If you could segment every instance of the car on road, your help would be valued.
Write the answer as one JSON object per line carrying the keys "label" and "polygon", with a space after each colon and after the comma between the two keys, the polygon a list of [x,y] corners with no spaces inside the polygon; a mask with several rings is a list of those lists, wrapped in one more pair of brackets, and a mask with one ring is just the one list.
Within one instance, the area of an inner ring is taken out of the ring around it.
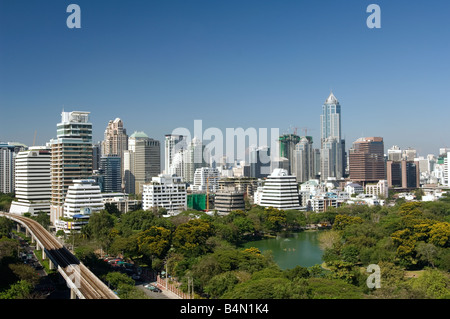
{"label": "car on road", "polygon": [[145,288],[151,290],[149,291],[157,292],[161,292],[163,291],[154,285],[152,284],[148,284],[144,286]]}

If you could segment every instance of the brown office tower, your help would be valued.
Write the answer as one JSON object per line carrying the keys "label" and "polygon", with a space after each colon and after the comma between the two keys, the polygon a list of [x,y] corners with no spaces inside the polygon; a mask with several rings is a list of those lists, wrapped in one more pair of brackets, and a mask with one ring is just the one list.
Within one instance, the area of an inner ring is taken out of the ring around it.
{"label": "brown office tower", "polygon": [[353,181],[358,182],[364,185],[369,182],[377,182],[386,178],[384,158],[384,145],[382,137],[367,137],[363,138],[360,138],[353,143],[353,147],[349,151],[349,161],[350,179]]}
{"label": "brown office tower", "polygon": [[396,188],[407,189],[412,189],[420,187],[420,180],[419,161],[412,161],[402,160],[400,161],[387,161],[386,165],[387,173],[388,187],[392,188],[392,187]]}

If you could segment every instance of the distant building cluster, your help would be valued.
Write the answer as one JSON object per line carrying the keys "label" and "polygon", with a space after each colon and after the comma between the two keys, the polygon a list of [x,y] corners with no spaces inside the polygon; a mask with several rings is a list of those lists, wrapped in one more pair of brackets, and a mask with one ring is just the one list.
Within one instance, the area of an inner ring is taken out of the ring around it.
{"label": "distant building cluster", "polygon": [[[42,146],[27,146],[16,142],[0,143],[0,193],[16,193],[10,209],[10,213],[35,215],[40,212],[48,213],[55,229],[66,232],[77,231],[88,222],[90,215],[112,204],[123,213],[142,207],[146,210],[161,209],[165,216],[172,216],[189,209],[226,214],[234,210],[243,210],[251,204],[282,209],[322,212],[331,207],[338,207],[344,204],[367,205],[386,205],[392,189],[406,200],[416,200],[415,189],[422,189],[422,200],[435,200],[444,194],[443,188],[450,186],[449,162],[450,149],[441,148],[438,155],[419,156],[413,148],[401,149],[395,145],[386,151],[382,137],[362,137],[353,142],[347,152],[341,125],[341,104],[331,92],[322,106],[320,117],[320,142],[316,148],[310,135],[299,136],[296,131],[278,137],[279,154],[271,154],[271,147],[250,145],[247,149],[246,158],[229,163],[225,157],[217,162],[212,160],[206,146],[196,137],[188,141],[188,136],[165,134],[163,154],[160,141],[152,138],[142,131],[136,131],[129,136],[122,120],[117,118],[107,123],[103,140],[97,143],[92,142],[92,125],[89,112],[74,111],[61,113],[61,122],[56,125],[56,137]],[[160,166],[163,155],[164,169]]]}

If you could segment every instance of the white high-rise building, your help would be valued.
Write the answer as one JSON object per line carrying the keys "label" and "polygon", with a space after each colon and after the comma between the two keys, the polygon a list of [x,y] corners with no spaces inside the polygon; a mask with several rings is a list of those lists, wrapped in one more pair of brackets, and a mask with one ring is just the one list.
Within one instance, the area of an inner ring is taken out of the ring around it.
{"label": "white high-rise building", "polygon": [[165,165],[164,169],[166,174],[169,174],[169,167],[171,167],[173,161],[176,154],[186,148],[186,136],[178,135],[168,134],[166,135],[165,136]]}
{"label": "white high-rise building", "polygon": [[218,190],[219,180],[219,176],[220,174],[218,168],[203,167],[201,168],[197,168],[194,175],[194,182],[191,186],[192,191],[205,192],[208,188],[210,192],[215,192]]}
{"label": "white high-rise building", "polygon": [[50,141],[51,149],[51,170],[52,188],[50,212],[50,221],[53,223],[64,215],[64,202],[67,191],[70,185],[72,185],[74,180],[89,178],[92,174],[92,124],[89,120],[89,116],[90,112],[84,112],[75,111],[71,112],[62,112],[61,117],[61,122],[57,124],[57,138]]}
{"label": "white high-rise building", "polygon": [[148,211],[152,208],[161,207],[166,209],[169,215],[176,215],[187,208],[187,197],[186,184],[182,182],[182,178],[177,176],[164,174],[160,174],[159,176],[153,177],[151,182],[143,185],[142,201],[143,209]]}
{"label": "white high-rise building", "polygon": [[26,151],[22,151],[17,154],[15,165],[15,196],[18,200],[12,202],[10,209],[10,213],[20,214],[29,213],[35,215],[40,212],[50,213],[51,183],[50,171],[51,159],[50,148],[43,146],[39,147],[31,147]]}
{"label": "white high-rise building", "polygon": [[260,201],[260,205],[264,207],[272,207],[284,210],[293,209],[301,210],[299,198],[299,193],[297,181],[295,176],[289,175],[287,170],[283,169],[275,169],[272,174],[268,176],[263,186]]}

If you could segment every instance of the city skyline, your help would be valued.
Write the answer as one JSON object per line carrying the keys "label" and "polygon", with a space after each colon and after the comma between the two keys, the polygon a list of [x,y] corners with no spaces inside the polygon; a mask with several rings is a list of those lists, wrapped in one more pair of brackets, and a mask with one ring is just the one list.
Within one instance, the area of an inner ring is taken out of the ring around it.
{"label": "city skyline", "polygon": [[77,1],[81,9],[81,29],[73,30],[65,26],[67,4],[49,0],[43,3],[4,1],[0,2],[0,106],[4,119],[0,131],[0,142],[19,142],[32,146],[36,131],[35,145],[42,145],[56,137],[56,127],[62,111],[89,111],[93,125],[92,138],[94,142],[103,140],[103,134],[109,121],[120,118],[128,132],[143,131],[150,137],[163,142],[165,135],[180,127],[192,128],[195,120],[202,119],[204,127],[231,128],[280,128],[280,134],[297,132],[302,137],[305,131],[312,136],[316,149],[320,144],[320,113],[323,104],[331,90],[342,105],[342,138],[346,140],[346,150],[360,137],[379,136],[384,138],[385,152],[393,145],[416,148],[419,155],[438,154],[440,148],[450,145],[445,138],[450,132],[445,120],[450,114],[443,96],[448,89],[450,65],[448,60],[450,45],[442,39],[442,32],[449,29],[445,14],[450,5],[442,1],[424,1],[420,3],[377,1],[382,11],[382,29],[369,29],[366,25],[368,1],[333,2],[329,1],[301,2],[250,1],[220,3],[193,0],[170,2],[111,1],[100,3]]}

